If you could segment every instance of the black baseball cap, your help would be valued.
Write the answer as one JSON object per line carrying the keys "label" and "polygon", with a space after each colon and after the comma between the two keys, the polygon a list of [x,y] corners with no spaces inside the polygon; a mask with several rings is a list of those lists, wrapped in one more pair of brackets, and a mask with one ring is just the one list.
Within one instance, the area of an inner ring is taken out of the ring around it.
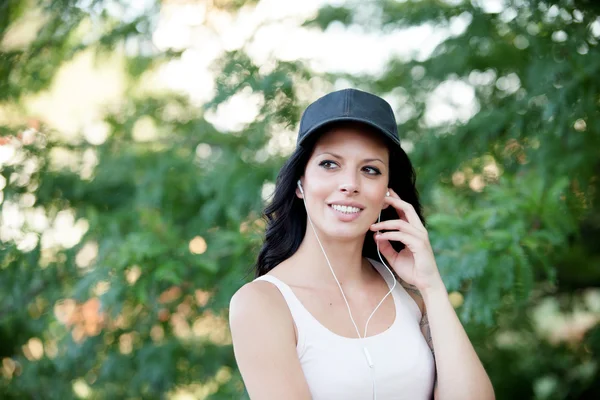
{"label": "black baseball cap", "polygon": [[321,131],[330,124],[343,121],[353,121],[365,124],[374,128],[394,144],[400,146],[400,141],[394,113],[389,103],[377,95],[355,89],[350,88],[329,93],[310,104],[304,112],[301,118],[299,132],[297,140],[297,146],[301,146],[316,132]]}

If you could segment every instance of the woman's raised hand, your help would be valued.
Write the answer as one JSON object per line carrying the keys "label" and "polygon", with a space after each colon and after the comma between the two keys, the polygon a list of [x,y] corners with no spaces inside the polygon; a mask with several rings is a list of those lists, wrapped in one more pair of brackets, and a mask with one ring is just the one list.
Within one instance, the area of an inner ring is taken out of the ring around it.
{"label": "woman's raised hand", "polygon": [[[388,230],[373,236],[379,245],[381,254],[386,258],[399,277],[406,282],[415,286],[422,292],[443,284],[437,266],[426,228],[424,226],[414,208],[411,204],[403,200],[390,188],[390,196],[385,196],[385,201],[397,211],[399,219],[383,221],[372,225],[370,229],[374,231]],[[402,251],[396,252],[389,241],[400,241],[406,246]]]}

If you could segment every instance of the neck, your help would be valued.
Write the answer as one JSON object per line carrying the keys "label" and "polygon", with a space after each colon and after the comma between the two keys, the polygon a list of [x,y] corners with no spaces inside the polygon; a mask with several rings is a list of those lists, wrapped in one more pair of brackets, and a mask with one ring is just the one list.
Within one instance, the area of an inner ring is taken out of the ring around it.
{"label": "neck", "polygon": [[[319,237],[321,243],[333,270],[339,282],[342,287],[349,287],[358,285],[365,282],[372,273],[372,267],[363,262],[362,251],[364,239],[364,235],[356,238],[346,240],[332,239],[322,234]],[[302,242],[295,255],[296,257],[300,258],[307,271],[310,271],[310,276],[315,278],[317,282],[321,282],[325,285],[330,285],[337,286],[326,259],[317,238],[308,221],[307,222],[307,228]]]}

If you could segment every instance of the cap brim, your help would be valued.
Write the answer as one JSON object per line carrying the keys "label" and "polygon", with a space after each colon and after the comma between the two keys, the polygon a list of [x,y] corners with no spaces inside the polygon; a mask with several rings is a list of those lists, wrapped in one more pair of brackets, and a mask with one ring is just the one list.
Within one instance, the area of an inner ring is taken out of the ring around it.
{"label": "cap brim", "polygon": [[400,142],[398,138],[392,133],[372,122],[366,119],[359,118],[355,117],[338,117],[323,121],[317,125],[314,126],[303,135],[297,142],[297,146],[302,146],[302,144],[307,142],[307,140],[314,137],[315,133],[324,129],[327,125],[331,125],[337,122],[343,122],[350,121],[359,122],[367,125],[373,128],[377,131],[380,132],[383,137],[394,144],[400,146]]}

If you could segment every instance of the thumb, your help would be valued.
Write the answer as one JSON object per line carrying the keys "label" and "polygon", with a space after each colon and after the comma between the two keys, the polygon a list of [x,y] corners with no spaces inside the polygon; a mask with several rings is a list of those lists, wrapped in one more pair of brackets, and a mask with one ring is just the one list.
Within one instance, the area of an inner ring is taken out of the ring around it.
{"label": "thumb", "polygon": [[[391,244],[389,240],[385,239],[375,239],[379,246],[380,253],[390,262],[394,262],[396,255],[397,257],[397,253]],[[375,238],[377,237],[375,234]]]}

